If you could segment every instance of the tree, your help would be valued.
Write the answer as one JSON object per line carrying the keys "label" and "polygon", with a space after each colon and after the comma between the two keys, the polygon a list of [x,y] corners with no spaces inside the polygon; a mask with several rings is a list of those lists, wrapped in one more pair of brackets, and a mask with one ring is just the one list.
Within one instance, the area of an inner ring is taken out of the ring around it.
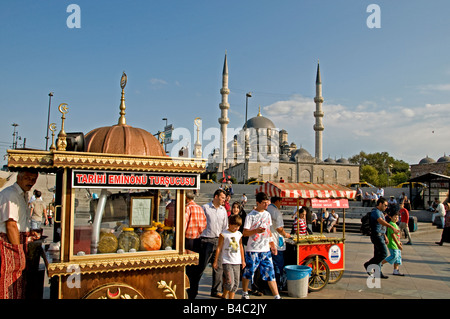
{"label": "tree", "polygon": [[406,182],[409,178],[409,174],[408,174],[404,172],[400,172],[392,175],[390,179],[392,185],[397,185],[401,183]]}
{"label": "tree", "polygon": [[[402,182],[407,181],[410,177],[409,164],[401,160],[397,160],[392,157],[386,152],[381,152],[370,154],[361,151],[360,153],[349,158],[349,162],[361,165],[360,175],[360,179],[369,182],[366,178],[371,178],[372,181],[377,181],[371,183],[379,186],[390,185],[396,185]],[[370,166],[378,172],[376,178],[373,171],[367,171],[363,174],[363,166]]]}
{"label": "tree", "polygon": [[360,172],[360,180],[363,181],[370,183],[374,185],[378,185],[379,179],[377,170],[372,166],[370,165],[365,165],[361,167]]}

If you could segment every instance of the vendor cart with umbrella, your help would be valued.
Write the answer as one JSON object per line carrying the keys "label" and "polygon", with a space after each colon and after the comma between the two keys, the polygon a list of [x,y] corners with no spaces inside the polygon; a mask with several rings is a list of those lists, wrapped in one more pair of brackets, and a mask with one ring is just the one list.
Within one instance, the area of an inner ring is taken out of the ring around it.
{"label": "vendor cart with umbrella", "polygon": [[266,193],[269,197],[274,196],[282,198],[282,206],[297,206],[296,212],[301,207],[307,207],[310,209],[342,209],[342,237],[330,236],[323,235],[321,228],[320,234],[299,235],[299,226],[291,238],[286,240],[287,246],[285,256],[285,265],[303,265],[311,267],[312,271],[309,280],[309,291],[318,291],[322,289],[329,283],[336,283],[342,278],[345,267],[345,209],[349,207],[348,199],[355,199],[356,191],[341,185],[333,184],[289,183],[277,183],[269,181],[257,188],[255,193],[262,192]]}

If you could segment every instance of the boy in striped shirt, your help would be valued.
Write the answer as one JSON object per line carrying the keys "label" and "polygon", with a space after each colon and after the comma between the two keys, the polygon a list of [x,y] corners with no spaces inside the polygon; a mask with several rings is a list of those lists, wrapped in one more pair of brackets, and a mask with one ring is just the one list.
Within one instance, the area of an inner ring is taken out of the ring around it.
{"label": "boy in striped shirt", "polygon": [[292,233],[297,234],[297,224],[299,228],[299,235],[308,235],[306,221],[306,210],[302,207],[301,207],[298,212],[293,224]]}

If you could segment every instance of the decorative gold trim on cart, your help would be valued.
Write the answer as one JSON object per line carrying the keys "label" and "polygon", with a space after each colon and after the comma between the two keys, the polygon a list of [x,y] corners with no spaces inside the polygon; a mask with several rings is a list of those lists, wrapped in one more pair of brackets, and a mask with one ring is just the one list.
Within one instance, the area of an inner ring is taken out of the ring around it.
{"label": "decorative gold trim on cart", "polygon": [[68,276],[74,274],[74,265],[78,269],[81,274],[103,273],[124,271],[148,269],[152,269],[176,267],[192,265],[197,265],[199,256],[196,252],[195,253],[187,254],[167,256],[160,256],[150,257],[146,256],[130,258],[104,259],[80,261],[75,260],[71,262],[57,263],[48,263],[48,277],[59,276]]}
{"label": "decorative gold trim on cart", "polygon": [[48,151],[8,150],[8,166],[11,168],[25,168],[25,167],[45,169],[69,168],[78,169],[117,170],[149,171],[172,172],[188,171],[201,173],[205,170],[206,164],[206,159],[181,158],[163,157],[152,157],[115,154],[59,151]]}
{"label": "decorative gold trim on cart", "polygon": [[112,300],[123,299],[145,299],[141,292],[129,285],[122,283],[111,283],[96,288],[89,292],[83,299],[108,299]]}
{"label": "decorative gold trim on cart", "polygon": [[156,286],[160,289],[163,289],[163,291],[165,294],[166,298],[177,299],[176,294],[176,287],[178,286],[174,285],[172,287],[172,281],[168,282],[170,283],[168,284],[163,280],[160,281],[156,283],[159,284]]}

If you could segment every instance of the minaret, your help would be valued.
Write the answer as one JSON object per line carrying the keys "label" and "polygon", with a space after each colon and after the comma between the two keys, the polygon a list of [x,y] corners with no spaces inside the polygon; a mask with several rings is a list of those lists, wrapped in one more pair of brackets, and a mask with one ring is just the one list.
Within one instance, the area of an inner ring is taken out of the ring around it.
{"label": "minaret", "polygon": [[219,167],[219,171],[223,171],[226,167],[225,161],[227,153],[227,126],[229,122],[228,114],[228,110],[230,106],[228,102],[228,96],[230,92],[228,88],[228,71],[227,58],[227,54],[225,54],[225,57],[222,78],[222,87],[220,91],[222,97],[222,101],[219,105],[221,112],[221,116],[218,120],[220,124],[221,128],[221,135],[220,156],[221,162]]}
{"label": "minaret", "polygon": [[196,126],[197,136],[196,141],[194,145],[194,149],[193,152],[194,158],[202,158],[202,148],[201,150],[202,145],[200,141],[200,136],[199,131],[200,133],[200,127],[202,123],[201,118],[198,117],[194,119],[194,125]]}
{"label": "minaret", "polygon": [[322,119],[325,113],[322,110],[322,104],[324,100],[322,96],[322,87],[319,62],[318,61],[316,80],[316,95],[314,101],[316,104],[316,111],[314,112],[314,116],[316,120],[315,125],[313,126],[315,133],[315,155],[316,161],[322,161],[322,134],[324,127],[322,123]]}

